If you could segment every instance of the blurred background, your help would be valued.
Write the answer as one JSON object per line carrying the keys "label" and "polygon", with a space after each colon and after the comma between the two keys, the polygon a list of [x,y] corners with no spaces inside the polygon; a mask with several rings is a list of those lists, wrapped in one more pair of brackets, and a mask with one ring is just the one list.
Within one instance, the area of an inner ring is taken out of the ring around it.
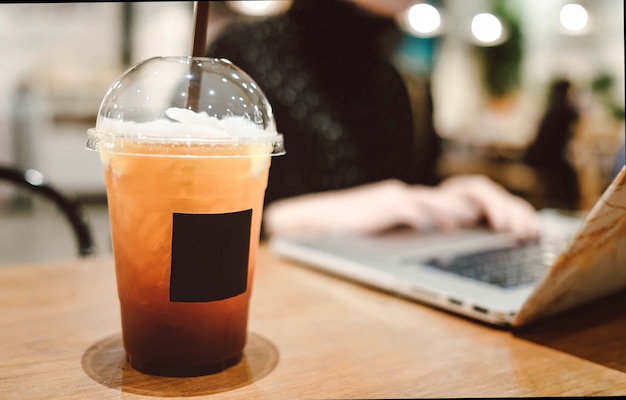
{"label": "blurred background", "polygon": [[[434,123],[444,149],[436,165],[440,178],[459,173],[484,173],[537,206],[589,210],[614,175],[624,143],[624,5],[622,0],[421,0],[395,18],[403,33],[399,46],[389,50],[395,63],[405,76],[429,82],[434,107]],[[86,129],[93,127],[100,102],[109,85],[129,66],[150,56],[190,54],[193,19],[193,2],[171,2],[141,2],[0,4],[0,164],[37,169],[55,186],[78,197],[89,210],[100,252],[110,252],[104,186],[98,155],[85,150]],[[565,80],[569,86],[568,97],[580,115],[572,137],[561,148],[577,179],[579,201],[574,205],[553,195],[541,169],[524,156],[537,139],[541,121],[548,109],[554,83]],[[12,260],[12,254],[28,252],[47,258],[74,246],[70,237],[67,244],[57,244],[63,235],[51,223],[42,224],[42,215],[55,214],[53,207],[0,180],[0,262]],[[211,2],[208,37],[209,43],[228,22],[249,19],[260,19],[287,11],[291,1]],[[35,250],[35,237],[48,244],[44,250]]]}

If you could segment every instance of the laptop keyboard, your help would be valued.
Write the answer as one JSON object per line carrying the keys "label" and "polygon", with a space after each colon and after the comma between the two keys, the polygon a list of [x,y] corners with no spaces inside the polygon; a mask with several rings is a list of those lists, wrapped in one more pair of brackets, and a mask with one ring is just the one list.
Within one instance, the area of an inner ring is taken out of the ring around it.
{"label": "laptop keyboard", "polygon": [[458,255],[453,257],[435,257],[421,262],[438,269],[458,274],[462,276],[506,288],[534,282],[541,278],[556,259],[567,243],[567,237],[554,236],[549,238],[545,237],[540,240],[521,244],[517,246]]}

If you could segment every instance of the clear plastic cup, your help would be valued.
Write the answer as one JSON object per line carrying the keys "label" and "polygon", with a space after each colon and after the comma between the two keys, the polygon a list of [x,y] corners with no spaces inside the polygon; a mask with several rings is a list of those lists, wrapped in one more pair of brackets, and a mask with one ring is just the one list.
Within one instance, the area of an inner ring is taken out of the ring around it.
{"label": "clear plastic cup", "polygon": [[121,314],[123,341],[128,360],[135,369],[150,374],[170,376],[193,376],[218,372],[239,362],[246,342],[248,313],[255,261],[259,240],[264,195],[272,156],[284,154],[282,135],[277,133],[271,107],[263,93],[247,74],[227,60],[195,57],[159,57],[149,59],[129,69],[110,87],[101,104],[95,128],[88,130],[87,148],[99,152],[104,172]]}

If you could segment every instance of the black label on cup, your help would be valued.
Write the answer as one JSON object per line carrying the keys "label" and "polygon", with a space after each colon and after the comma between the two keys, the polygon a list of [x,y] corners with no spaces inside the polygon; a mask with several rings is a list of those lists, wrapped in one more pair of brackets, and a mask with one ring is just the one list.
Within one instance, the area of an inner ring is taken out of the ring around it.
{"label": "black label on cup", "polygon": [[170,286],[170,302],[207,302],[226,299],[244,293],[247,287],[250,236],[252,209],[238,212],[219,214],[189,214],[173,213],[172,244]]}

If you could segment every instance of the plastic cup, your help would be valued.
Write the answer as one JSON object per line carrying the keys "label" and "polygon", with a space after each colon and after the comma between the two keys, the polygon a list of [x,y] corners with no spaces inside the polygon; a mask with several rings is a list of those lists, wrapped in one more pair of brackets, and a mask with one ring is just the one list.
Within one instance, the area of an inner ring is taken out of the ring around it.
{"label": "plastic cup", "polygon": [[241,359],[247,336],[248,313],[265,191],[272,156],[284,153],[282,136],[277,133],[270,105],[262,92],[248,75],[227,60],[196,57],[160,57],[149,59],[129,69],[110,87],[100,106],[95,128],[88,130],[87,148],[99,152],[104,172],[121,315],[123,343],[130,365],[145,373],[168,376],[196,376],[218,372],[236,363]]}

